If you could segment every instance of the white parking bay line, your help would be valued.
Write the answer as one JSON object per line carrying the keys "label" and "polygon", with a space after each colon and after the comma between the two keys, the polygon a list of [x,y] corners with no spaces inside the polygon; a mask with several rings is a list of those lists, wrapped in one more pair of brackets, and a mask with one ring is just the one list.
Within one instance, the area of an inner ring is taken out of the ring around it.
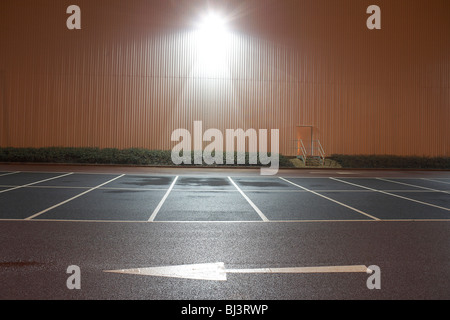
{"label": "white parking bay line", "polygon": [[15,171],[17,172],[11,172],[0,174],[0,177],[11,175],[16,174],[21,172],[19,171]]}
{"label": "white parking bay line", "polygon": [[282,177],[279,177],[280,179],[289,183],[300,188],[312,193],[323,198],[333,202],[350,209],[361,214],[366,216],[374,220],[380,220],[380,219],[362,211],[345,204],[333,199],[316,192],[299,185],[286,179]]}
{"label": "white parking bay line", "polygon": [[71,198],[61,202],[55,205],[33,215],[25,219],[26,220],[30,220],[35,218],[42,214],[47,212],[60,206],[69,202],[86,194],[103,186],[107,184],[124,176],[126,174],[123,174],[110,180],[104,183],[90,189],[75,196]]}
{"label": "white parking bay line", "polygon": [[257,213],[264,222],[268,222],[269,220],[261,211],[248,197],[236,184],[231,178],[232,177],[227,177],[234,186],[241,194],[247,201]]}
{"label": "white parking bay line", "polygon": [[422,178],[420,179],[429,181],[442,183],[446,184],[450,184],[450,182],[443,181],[431,179],[426,178]]}
{"label": "white parking bay line", "polygon": [[23,188],[34,185],[40,183],[56,179],[66,176],[74,174],[72,173],[68,173],[66,174],[65,174],[58,176],[42,180],[27,184],[19,186],[18,186],[8,189],[0,191],[0,193],[2,193],[12,191],[18,189]]}
{"label": "white parking bay line", "polygon": [[356,184],[346,181],[331,177],[330,178],[330,179],[356,186],[367,189],[373,191],[381,193],[399,198],[407,200],[421,204],[429,206],[434,207],[448,211],[450,211],[450,209],[425,202],[406,197],[395,194],[388,192],[371,188],[364,186]]}
{"label": "white parking bay line", "polygon": [[336,174],[345,175],[350,175],[359,174],[359,172],[352,172],[340,171],[335,173],[338,173]]}
{"label": "white parking bay line", "polygon": [[407,183],[401,182],[396,181],[384,178],[376,178],[383,181],[395,183],[403,185],[410,186],[414,187],[428,190],[436,192],[446,193],[448,194],[449,192],[447,191],[434,189],[426,187],[415,185]]}
{"label": "white parking bay line", "polygon": [[178,176],[177,175],[167,191],[162,199],[157,206],[148,220],[149,222],[153,222],[156,216],[164,203],[172,190],[178,178]]}

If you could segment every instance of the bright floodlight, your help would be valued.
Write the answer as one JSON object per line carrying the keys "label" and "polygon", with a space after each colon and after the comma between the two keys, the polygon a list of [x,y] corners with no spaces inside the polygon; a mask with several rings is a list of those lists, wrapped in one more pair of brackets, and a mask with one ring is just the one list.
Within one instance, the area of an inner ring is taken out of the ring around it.
{"label": "bright floodlight", "polygon": [[229,46],[230,36],[227,26],[226,18],[218,13],[214,12],[208,12],[201,20],[198,25],[197,36],[197,45],[198,55],[201,73],[206,76],[220,76],[226,70],[226,57]]}
{"label": "bright floodlight", "polygon": [[200,24],[200,32],[202,37],[206,37],[211,40],[215,39],[219,42],[222,37],[222,39],[227,36],[227,29],[226,22],[225,18],[217,13],[211,12],[204,16],[202,21]]}

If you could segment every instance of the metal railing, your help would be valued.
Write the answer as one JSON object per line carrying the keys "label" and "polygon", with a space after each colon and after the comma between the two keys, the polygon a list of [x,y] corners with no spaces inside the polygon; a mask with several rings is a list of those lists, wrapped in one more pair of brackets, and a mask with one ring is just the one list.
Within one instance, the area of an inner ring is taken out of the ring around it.
{"label": "metal railing", "polygon": [[296,151],[296,155],[297,157],[302,159],[302,160],[306,165],[307,151],[304,145],[302,140],[294,140],[296,147],[295,146]]}
{"label": "metal railing", "polygon": [[325,162],[325,152],[319,140],[315,140],[317,141],[317,145],[318,155],[320,158],[320,159],[322,166]]}
{"label": "metal railing", "polygon": [[319,159],[320,164],[322,165],[326,162],[325,161],[326,154],[322,145],[319,140],[314,140],[310,141],[310,145],[306,148],[303,140],[299,139],[301,140],[294,140],[296,153],[297,158],[300,158],[306,165],[306,161],[308,157],[318,157]]}

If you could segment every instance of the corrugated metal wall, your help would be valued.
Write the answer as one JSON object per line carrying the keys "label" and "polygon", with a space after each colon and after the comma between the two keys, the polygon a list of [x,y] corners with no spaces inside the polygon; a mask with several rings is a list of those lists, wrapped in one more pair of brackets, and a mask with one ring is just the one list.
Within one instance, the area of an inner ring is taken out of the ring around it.
{"label": "corrugated metal wall", "polygon": [[[281,153],[292,154],[298,125],[312,125],[327,153],[423,155],[450,155],[450,1],[446,0],[314,0],[239,0],[217,1],[191,0],[112,0],[108,1],[78,0],[74,2],[81,8],[82,30],[70,31],[66,28],[66,8],[73,2],[62,0],[6,0],[0,2],[0,95],[0,146],[30,147],[53,146],[140,147],[152,149],[170,149],[176,144],[169,140],[173,129],[184,128],[193,131],[193,121],[202,120],[204,129],[280,129]],[[205,70],[195,26],[206,7],[218,5],[228,15],[231,32],[229,45],[216,70]],[[382,29],[373,31],[366,29],[366,8],[372,4],[380,5],[382,13]]]}

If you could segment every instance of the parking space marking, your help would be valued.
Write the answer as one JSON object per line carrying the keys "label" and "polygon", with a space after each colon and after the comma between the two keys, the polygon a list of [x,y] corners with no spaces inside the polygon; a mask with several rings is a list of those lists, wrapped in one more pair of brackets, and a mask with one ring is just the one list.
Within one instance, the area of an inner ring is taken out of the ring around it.
{"label": "parking space marking", "polygon": [[[35,185],[31,186],[24,187],[24,188],[35,189],[89,189],[93,187],[91,186],[57,186],[47,185],[49,186],[44,185],[42,186]],[[99,188],[99,190],[112,190],[143,191],[165,191],[168,189],[164,188],[133,188],[107,187],[101,187],[103,188]],[[0,188],[12,188],[17,186],[11,185],[0,185]],[[228,191],[230,190],[207,190],[210,191]],[[230,191],[236,192],[238,192],[236,190],[232,190]],[[175,191],[177,190],[172,190]]]}
{"label": "parking space marking", "polygon": [[287,182],[304,190],[312,193],[323,198],[333,202],[350,209],[361,214],[366,216],[374,220],[380,220],[380,219],[362,211],[357,209],[338,201],[323,195],[319,193],[312,190],[306,188],[288,180],[282,177],[278,177],[282,180]]}
{"label": "parking space marking", "polygon": [[40,183],[56,179],[70,175],[74,174],[73,173],[72,171],[72,173],[68,173],[58,176],[35,182],[19,186],[18,186],[8,189],[0,191],[0,193],[3,193],[11,191],[18,189],[23,188],[34,185]]}
{"label": "parking space marking", "polygon": [[[31,189],[88,189],[92,187],[87,187],[69,186],[43,186],[34,185],[30,186],[27,186],[22,188]],[[12,188],[17,186],[9,185],[0,185],[0,187],[3,187]]]}
{"label": "parking space marking", "polygon": [[[353,223],[375,223],[379,221],[390,222],[443,222],[450,223],[450,219],[444,219],[440,218],[432,219],[427,218],[421,219],[414,219],[409,218],[405,219],[371,220],[347,219],[349,220],[335,219],[313,220],[312,219],[302,220],[270,220],[266,221],[242,220],[232,220],[228,221],[220,220],[209,221],[195,220],[190,221],[188,220],[170,220],[152,221],[151,224],[225,224],[260,223],[279,224],[284,223],[288,224],[293,223]],[[36,219],[28,220],[13,218],[2,218],[0,222],[9,222],[7,221],[33,223],[46,222],[62,222],[85,223],[118,223],[141,224],[146,224],[150,221],[142,220],[113,220],[91,219]]]}
{"label": "parking space marking", "polygon": [[101,190],[108,190],[115,191],[113,190],[122,191],[164,191],[167,189],[165,188],[129,188],[111,187],[106,187],[102,188],[98,188]]}
{"label": "parking space marking", "polygon": [[169,188],[162,199],[154,210],[152,214],[148,220],[149,222],[153,222],[156,216],[164,203],[172,190],[175,184],[179,177],[180,176],[176,176]]}
{"label": "parking space marking", "polygon": [[121,175],[116,177],[108,181],[90,189],[62,202],[59,203],[53,206],[39,212],[25,219],[26,220],[30,220],[35,218],[38,216],[42,215],[42,214],[60,206],[71,201],[84,195],[105,185],[126,175],[124,174]]}
{"label": "parking space marking", "polygon": [[[225,193],[236,193],[239,191],[235,190],[219,189],[202,189],[202,191],[208,192]],[[178,192],[180,193],[192,191],[189,189],[179,189],[175,188],[171,191],[177,193]]]}
{"label": "parking space marking", "polygon": [[[406,200],[427,206],[437,208],[449,212],[450,208],[446,207],[447,202],[444,194],[449,194],[450,190],[446,190],[445,185],[450,185],[450,180],[445,180],[437,178],[398,178],[379,176],[381,177],[368,177],[373,184],[366,184],[369,186],[360,185],[357,179],[353,177],[292,177],[296,179],[320,179],[317,186],[312,182],[303,187],[304,183],[300,180],[289,181],[291,177],[287,176],[278,178],[297,188],[291,188],[281,189],[274,184],[268,185],[268,189],[258,189],[258,184],[253,186],[249,185],[250,189],[241,186],[239,178],[243,176],[227,177],[232,186],[233,185],[232,189],[221,189],[213,184],[210,185],[213,189],[207,189],[208,192],[225,193],[231,196],[233,192],[237,198],[242,199],[237,194],[238,191],[250,205],[253,209],[247,208],[248,212],[251,212],[254,216],[252,220],[247,220],[240,218],[233,221],[218,221],[214,220],[208,221],[199,220],[185,221],[154,221],[157,214],[159,218],[164,220],[162,216],[163,211],[171,204],[172,198],[168,199],[172,192],[179,191],[189,191],[200,192],[194,185],[188,189],[184,189],[178,188],[181,182],[182,175],[174,177],[174,175],[168,176],[164,185],[154,186],[149,185],[143,188],[135,188],[131,186],[129,188],[123,184],[123,179],[110,185],[106,185],[124,176],[130,176],[126,174],[118,176],[110,174],[102,179],[93,182],[90,180],[78,179],[78,186],[70,184],[62,186],[62,182],[73,180],[72,176],[65,179],[58,180],[57,179],[72,175],[78,172],[50,172],[58,176],[47,178],[51,175],[36,177],[27,176],[25,180],[21,175],[17,175],[17,181],[15,175],[19,173],[27,173],[22,171],[8,172],[10,171],[3,171],[0,176],[8,176],[5,181],[4,185],[0,185],[0,194],[5,192],[5,197],[13,196],[16,192],[7,192],[19,189],[17,192],[23,193],[18,201],[27,196],[28,192],[40,192],[41,189],[53,189],[57,192],[61,189],[67,189],[68,194],[61,198],[46,203],[35,209],[30,210],[17,219],[0,219],[0,221],[22,221],[26,220],[35,221],[39,220],[46,221],[54,221],[54,219],[49,219],[43,214],[56,208],[61,206],[94,190],[117,190],[121,191],[126,190],[135,191],[160,191],[154,198],[152,206],[159,204],[147,221],[148,214],[152,211],[147,211],[147,214],[141,220],[135,221],[136,219],[132,217],[133,220],[122,220],[121,216],[114,216],[109,220],[101,220],[105,217],[98,217],[101,219],[91,220],[71,220],[71,216],[66,220],[56,220],[59,221],[114,222],[131,222],[188,223],[247,223],[256,222],[260,223],[269,222],[284,222],[288,223],[293,222],[343,222],[356,221],[360,222],[360,220],[344,219],[332,219],[334,218],[321,220],[313,215],[308,216],[306,220],[297,220],[298,218],[294,220],[286,220],[283,218],[279,220],[274,219],[270,214],[273,209],[268,209],[258,201],[259,198],[263,199],[263,197],[259,192],[269,193],[274,193],[274,199],[279,198],[276,194],[291,193],[293,198],[297,192],[301,197],[305,193],[311,193],[370,218],[368,221],[385,221],[384,215],[379,218],[355,208],[361,207],[363,202],[359,205],[351,203],[354,207],[349,206],[345,193],[354,194],[354,197],[364,196],[364,193],[368,193],[375,192]],[[435,219],[420,219],[420,217],[404,217],[410,219],[396,219],[388,221],[442,221],[449,222],[450,218],[446,219],[445,213],[441,211]],[[331,180],[335,180],[335,183],[344,183],[348,186],[342,185],[345,189],[335,190],[333,183],[325,183]],[[53,205],[56,201],[60,201],[73,195],[73,197],[46,209],[47,206]],[[281,201],[277,200],[281,205],[281,210],[291,210]],[[113,178],[114,178],[97,186],[94,185],[107,179]],[[333,196],[323,192],[333,192],[340,193]],[[429,183],[425,183],[426,180],[433,182],[444,184],[442,185]],[[435,194],[437,203],[434,200],[433,193],[439,193],[441,195]],[[234,209],[224,207],[229,213]],[[28,183],[34,179],[40,179],[46,179]],[[416,179],[415,182],[406,180],[402,179]],[[351,186],[359,188],[355,190],[351,190]],[[259,216],[259,220],[253,212],[256,212]],[[73,189],[72,194],[69,194],[69,189]],[[52,180],[56,180],[55,182],[44,183]],[[259,183],[266,180],[255,180]],[[413,183],[418,183],[425,186],[416,185]],[[338,198],[341,194],[344,198],[342,199]],[[270,197],[264,201],[271,201]],[[222,206],[216,203],[217,208]],[[43,211],[35,213],[38,209]],[[353,199],[351,194],[348,199]],[[332,198],[338,199],[343,202],[340,202]],[[322,190],[319,188],[325,188],[328,190]],[[65,206],[60,210],[66,210]],[[91,194],[94,198],[96,193]],[[404,206],[408,207],[407,201]],[[360,209],[366,210],[364,206]],[[400,179],[398,181],[390,179]],[[410,186],[410,188],[400,186]],[[403,205],[398,205],[403,209]],[[56,209],[56,214],[60,211]],[[255,178],[253,175],[248,177]],[[43,186],[38,184],[45,183]],[[253,192],[251,195],[247,192]],[[418,179],[423,181],[422,184]],[[378,183],[374,182],[379,179]],[[80,200],[84,201],[85,197]],[[378,216],[381,214],[374,213]],[[244,201],[242,205],[246,205]],[[64,215],[60,216],[64,219]],[[392,183],[391,188],[389,183]],[[210,196],[215,198],[215,195]],[[147,199],[144,203],[147,204]],[[89,183],[82,183],[86,181]],[[33,219],[37,217],[40,219]],[[404,192],[404,194],[399,193]]]}
{"label": "parking space marking", "polygon": [[388,182],[390,182],[405,185],[415,187],[432,191],[437,192],[446,193],[448,194],[449,192],[447,191],[434,189],[426,187],[401,182],[387,179],[385,178],[376,178],[376,179]]}
{"label": "parking space marking", "polygon": [[338,181],[352,185],[367,189],[372,191],[377,192],[396,197],[414,202],[429,206],[438,208],[443,210],[450,211],[450,209],[425,202],[424,202],[406,197],[401,196],[399,195],[384,191],[375,189],[368,187],[356,184],[343,180],[337,179],[339,178],[330,177],[329,179],[335,180]]}
{"label": "parking space marking", "polygon": [[261,211],[248,197],[237,185],[232,179],[231,177],[228,177],[229,180],[240,193],[247,201],[252,207],[264,222],[268,222],[269,220]]}
{"label": "parking space marking", "polygon": [[[257,189],[245,189],[245,192],[263,192],[286,193],[305,193],[310,191],[299,189],[263,189],[265,190]],[[23,188],[34,189],[89,189],[93,186],[54,186],[50,185],[46,186],[32,185],[34,186],[28,186]],[[166,191],[166,188],[136,188],[106,187],[102,187],[98,190],[108,190],[115,191],[113,190],[121,191],[119,190],[128,191]],[[320,192],[331,192],[344,193],[348,192],[357,193],[362,193],[373,192],[372,190],[360,189],[362,190],[348,189],[314,189],[312,188],[308,190]],[[436,190],[432,189],[428,190],[418,190],[396,189],[384,189],[381,191],[392,192],[423,193],[438,192],[448,192],[444,190]],[[221,189],[207,189],[206,191],[210,192],[225,193],[235,193],[240,192],[235,189],[231,190]],[[16,185],[0,185],[0,188],[12,188],[17,187]],[[186,192],[186,189],[178,189],[174,188],[171,192]]]}
{"label": "parking space marking", "polygon": [[15,171],[17,172],[11,172],[0,174],[0,177],[11,175],[18,173],[20,173],[20,171]]}
{"label": "parking space marking", "polygon": [[420,178],[423,180],[427,180],[429,181],[442,183],[446,184],[450,184],[450,182],[443,181],[430,179],[428,178]]}

